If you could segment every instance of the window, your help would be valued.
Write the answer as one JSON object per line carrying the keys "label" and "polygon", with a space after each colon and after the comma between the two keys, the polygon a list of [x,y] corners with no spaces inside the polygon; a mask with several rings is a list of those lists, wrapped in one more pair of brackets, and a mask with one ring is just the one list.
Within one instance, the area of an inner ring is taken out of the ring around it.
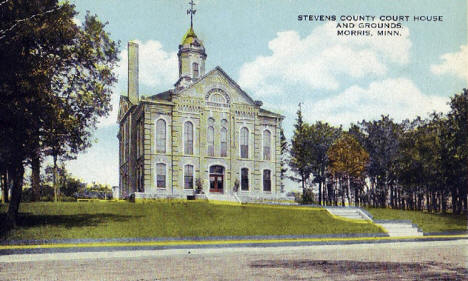
{"label": "window", "polygon": [[124,162],[126,162],[128,158],[128,149],[129,145],[128,128],[128,124],[129,123],[125,122],[124,127],[124,157]]}
{"label": "window", "polygon": [[156,124],[156,152],[161,153],[165,153],[166,151],[166,124],[165,120],[161,119],[159,119]]}
{"label": "window", "polygon": [[209,128],[208,126],[207,136],[208,152],[208,156],[214,156],[214,129],[211,125]]}
{"label": "window", "polygon": [[271,158],[270,148],[271,146],[271,135],[270,131],[266,130],[263,133],[263,160],[270,160]]}
{"label": "window", "polygon": [[194,62],[193,64],[192,62],[193,78],[198,78],[199,76],[199,68],[198,63]]}
{"label": "window", "polygon": [[227,157],[227,129],[223,127],[220,132],[220,156],[223,157]]}
{"label": "window", "polygon": [[187,189],[193,189],[193,166],[191,165],[186,165],[184,171],[184,188]]}
{"label": "window", "polygon": [[143,167],[141,166],[140,165],[137,169],[137,173],[138,177],[137,182],[137,192],[144,192],[144,180]]}
{"label": "window", "polygon": [[190,155],[194,154],[193,153],[193,124],[190,122],[185,122],[184,127],[184,153]]}
{"label": "window", "polygon": [[241,190],[244,191],[248,191],[249,188],[248,183],[249,185],[248,178],[248,168],[242,168],[241,171]]}
{"label": "window", "polygon": [[221,122],[221,126],[225,128],[227,128],[228,121],[226,119],[222,119]]}
{"label": "window", "polygon": [[212,93],[210,96],[209,100],[210,102],[221,103],[226,103],[226,100],[222,94],[216,93]]}
{"label": "window", "polygon": [[143,123],[141,119],[137,121],[136,132],[136,141],[137,145],[136,149],[137,153],[137,158],[138,158],[143,155],[143,148],[144,136],[143,132],[144,128],[143,127]]}
{"label": "window", "polygon": [[266,191],[271,191],[271,171],[269,170],[264,170],[263,173],[263,190]]}
{"label": "window", "polygon": [[162,163],[157,163],[156,166],[156,184],[157,188],[166,188],[166,164]]}
{"label": "window", "polygon": [[241,158],[248,158],[248,144],[249,132],[247,128],[245,127],[244,126],[241,130],[240,135],[240,146]]}

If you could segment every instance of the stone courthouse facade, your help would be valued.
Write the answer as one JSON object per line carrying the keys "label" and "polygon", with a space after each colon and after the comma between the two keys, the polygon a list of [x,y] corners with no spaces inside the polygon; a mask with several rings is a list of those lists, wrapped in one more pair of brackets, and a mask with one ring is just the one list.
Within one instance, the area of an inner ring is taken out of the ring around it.
{"label": "stone courthouse facade", "polygon": [[172,89],[150,96],[139,96],[138,77],[138,45],[133,42],[128,42],[128,96],[121,96],[118,120],[120,131],[118,135],[120,147],[120,196],[124,198],[185,198],[196,193],[197,189],[202,188],[204,194],[210,199],[249,201],[277,199],[280,195],[281,182],[280,177],[280,127],[283,116],[263,109],[261,101],[255,101],[245,92],[219,66],[205,74],[205,61],[207,57],[203,44],[191,27],[183,38],[178,50],[179,78]]}

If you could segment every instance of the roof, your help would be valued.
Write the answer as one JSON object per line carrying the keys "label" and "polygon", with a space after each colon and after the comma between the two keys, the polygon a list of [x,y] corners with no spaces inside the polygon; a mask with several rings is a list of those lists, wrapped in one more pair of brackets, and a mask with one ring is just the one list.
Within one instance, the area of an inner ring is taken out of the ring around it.
{"label": "roof", "polygon": [[153,99],[151,100],[157,99],[171,101],[172,90],[167,90],[167,91],[159,93],[155,95],[149,97],[149,99]]}
{"label": "roof", "polygon": [[[184,88],[181,92],[185,91],[191,88],[198,83],[199,83],[207,77],[216,71],[219,71],[223,76],[227,78],[230,83],[236,88],[253,104],[255,104],[255,101],[251,98],[249,94],[248,94],[224,71],[220,66],[216,66],[215,68],[201,77],[196,81],[190,85],[186,88]],[[277,117],[284,118],[284,116],[280,114],[270,111],[263,109],[259,106],[260,110],[260,112],[267,114],[273,115]]]}
{"label": "roof", "polygon": [[284,119],[284,116],[280,114],[274,112],[261,108],[260,109],[260,113],[268,114],[276,116],[282,118],[280,119]]}
{"label": "roof", "polygon": [[192,27],[190,27],[188,31],[185,34],[183,38],[181,43],[182,45],[187,44],[191,44],[197,37]]}

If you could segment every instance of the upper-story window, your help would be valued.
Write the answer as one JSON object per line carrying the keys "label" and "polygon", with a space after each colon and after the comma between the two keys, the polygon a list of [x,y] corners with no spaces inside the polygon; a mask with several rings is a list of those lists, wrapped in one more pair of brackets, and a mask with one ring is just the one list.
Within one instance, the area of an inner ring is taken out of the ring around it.
{"label": "upper-story window", "polygon": [[199,76],[199,67],[198,63],[194,62],[193,64],[192,62],[193,78],[198,78]]}
{"label": "upper-story window", "polygon": [[214,156],[214,130],[213,126],[209,126],[207,130],[207,142],[208,156]]}
{"label": "upper-story window", "polygon": [[228,126],[228,121],[226,119],[222,119],[221,122],[221,127],[227,128]]}
{"label": "upper-story window", "polygon": [[184,153],[188,155],[192,155],[193,153],[193,124],[189,121],[188,121],[184,123]]}
{"label": "upper-story window", "polygon": [[263,133],[263,160],[270,160],[271,158],[271,135],[270,131],[266,130]]}
{"label": "upper-story window", "polygon": [[205,97],[207,105],[217,107],[229,107],[230,102],[230,98],[228,94],[224,91],[221,89],[217,88],[213,88],[207,93]]}
{"label": "upper-story window", "polygon": [[156,152],[161,153],[166,153],[166,124],[165,120],[161,119],[159,119],[156,124]]}
{"label": "upper-story window", "polygon": [[137,121],[136,132],[137,153],[137,157],[139,157],[143,155],[144,134],[144,129],[143,122],[141,119]]}
{"label": "upper-story window", "polygon": [[249,131],[246,127],[242,127],[240,133],[240,148],[241,158],[248,158],[248,151],[249,135]]}
{"label": "upper-story window", "polygon": [[223,127],[222,127],[220,131],[220,156],[223,157],[227,157],[227,129]]}
{"label": "upper-story window", "polygon": [[223,95],[222,95],[218,93],[214,93],[210,95],[210,100],[211,102],[220,103],[226,103],[226,101]]}

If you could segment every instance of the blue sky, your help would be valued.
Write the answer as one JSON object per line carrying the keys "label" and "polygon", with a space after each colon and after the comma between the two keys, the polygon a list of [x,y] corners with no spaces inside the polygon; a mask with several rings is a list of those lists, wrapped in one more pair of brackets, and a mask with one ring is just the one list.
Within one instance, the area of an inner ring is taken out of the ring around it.
{"label": "blue sky", "polygon": [[[194,30],[203,41],[208,55],[206,63],[207,71],[219,65],[255,99],[261,99],[267,108],[286,115],[283,126],[287,136],[291,136],[298,102],[302,102],[306,120],[312,122],[323,120],[336,125],[379,118],[380,114],[389,114],[397,121],[419,115],[426,116],[429,111],[447,111],[449,97],[467,87],[468,63],[466,1],[414,1],[343,1],[243,0],[231,1],[197,0]],[[118,108],[118,95],[126,93],[127,74],[126,48],[128,40],[138,40],[140,44],[140,94],[151,95],[171,88],[177,79],[177,47],[190,24],[190,18],[186,13],[188,0],[152,0],[142,1],[92,0],[72,0],[80,13],[76,21],[82,21],[87,10],[108,22],[107,28],[113,39],[121,41],[121,64],[116,71],[119,75],[119,83],[115,87],[113,100],[114,108],[109,117],[102,120],[95,134],[96,143],[76,160],[67,163],[68,168],[73,175],[89,182],[93,181],[118,185],[118,148],[116,116]],[[298,14],[337,15],[410,16],[410,22],[402,22],[401,36],[391,37],[374,36],[370,37],[360,36],[341,37],[336,35],[336,22],[298,21]],[[443,16],[443,22],[412,22],[413,16]]]}

